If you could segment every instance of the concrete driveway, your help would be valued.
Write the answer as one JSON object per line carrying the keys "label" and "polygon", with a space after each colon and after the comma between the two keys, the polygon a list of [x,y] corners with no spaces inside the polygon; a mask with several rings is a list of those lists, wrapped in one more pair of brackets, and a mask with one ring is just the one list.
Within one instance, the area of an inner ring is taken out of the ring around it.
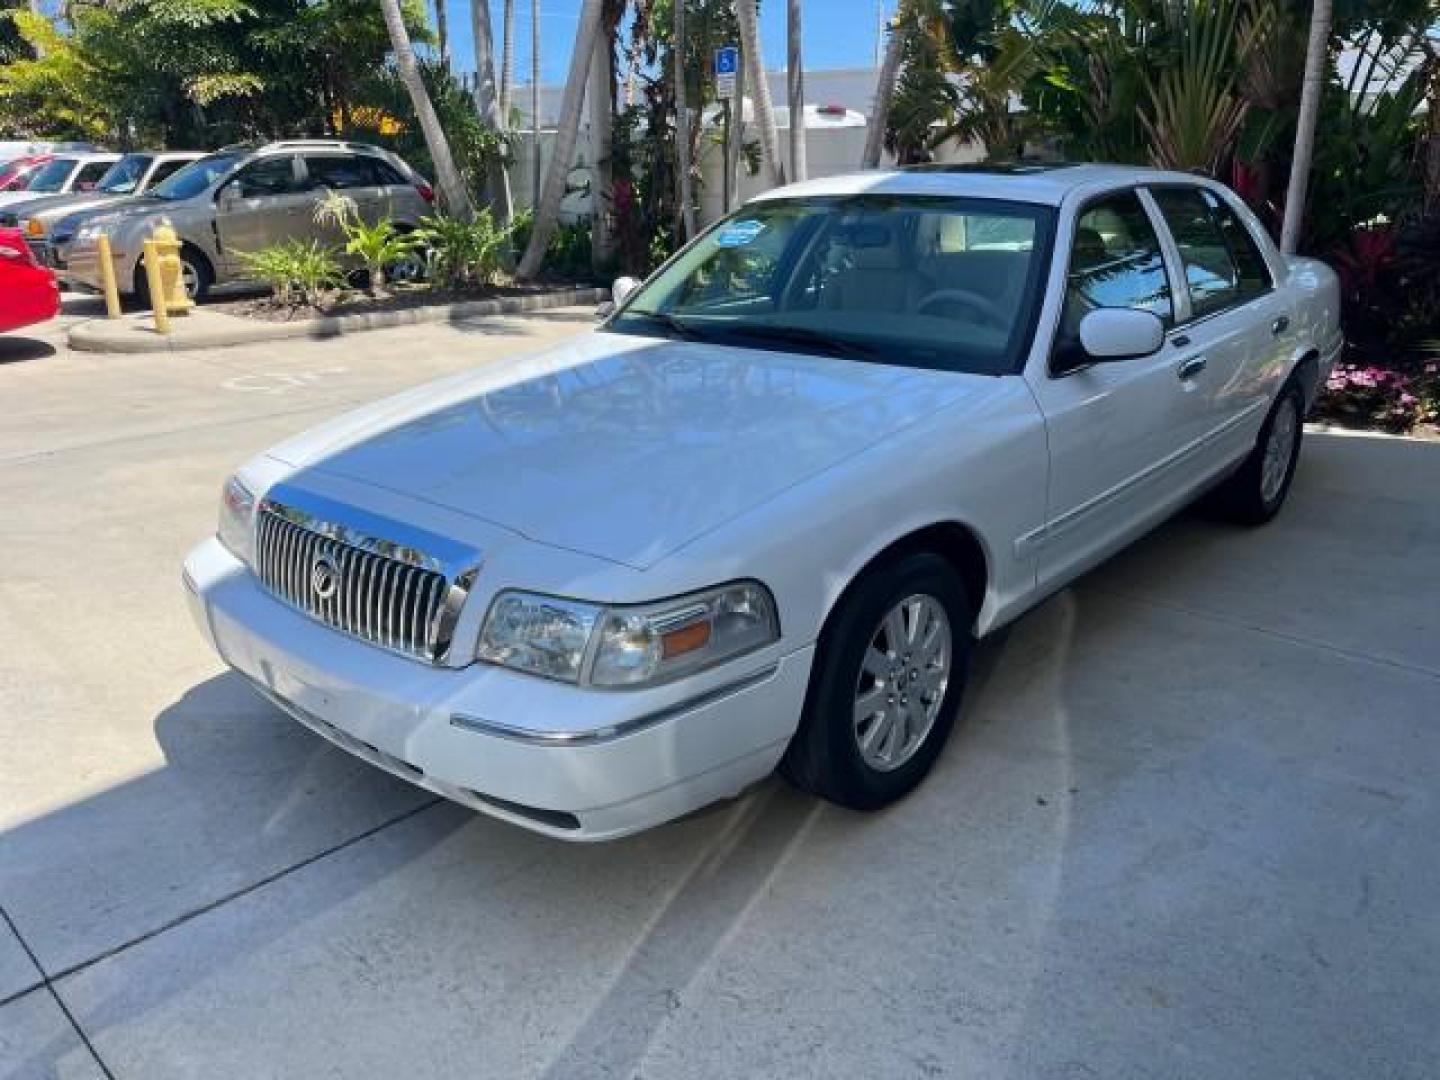
{"label": "concrete driveway", "polygon": [[585,848],[547,841],[441,802],[348,758],[256,699],[207,652],[185,615],[177,568],[189,545],[212,528],[219,481],[243,457],[353,404],[487,358],[556,340],[587,325],[583,311],[209,354],[110,358],[67,353],[53,328],[30,344],[0,337],[0,852],[0,1077],[232,1078],[983,1077],[1431,1078],[1440,1054],[1440,444],[1312,434],[1289,507],[1272,527],[1251,533],[1187,513],[983,646],[965,720],[928,784],[901,805],[873,817],[844,812],[770,782],[743,799],[621,843]]}

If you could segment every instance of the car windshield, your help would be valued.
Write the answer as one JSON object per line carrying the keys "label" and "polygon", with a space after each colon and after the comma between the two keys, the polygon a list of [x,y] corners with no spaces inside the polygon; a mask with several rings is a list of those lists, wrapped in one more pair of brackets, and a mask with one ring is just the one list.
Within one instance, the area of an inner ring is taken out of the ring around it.
{"label": "car windshield", "polygon": [[112,195],[128,195],[135,193],[153,158],[148,154],[128,154],[115,163],[100,180],[97,186],[99,192]]}
{"label": "car windshield", "polygon": [[245,155],[240,153],[218,153],[200,159],[180,170],[150,191],[152,197],[168,200],[178,200],[191,198],[207,190],[215,181],[228,174],[244,159]]}
{"label": "car windshield", "polygon": [[719,223],[669,263],[606,325],[608,330],[791,351],[806,351],[866,360],[985,374],[1018,371],[1033,323],[1053,225],[1053,212],[1045,207],[996,200],[921,196],[858,195],[761,201]]}
{"label": "car windshield", "polygon": [[32,176],[26,190],[31,192],[50,193],[61,192],[76,164],[75,159],[59,158],[50,161],[39,168]]}

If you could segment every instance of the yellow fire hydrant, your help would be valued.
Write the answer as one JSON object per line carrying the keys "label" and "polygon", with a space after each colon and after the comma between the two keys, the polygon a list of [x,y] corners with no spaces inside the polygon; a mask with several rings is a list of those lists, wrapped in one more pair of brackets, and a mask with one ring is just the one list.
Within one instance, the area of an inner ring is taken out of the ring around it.
{"label": "yellow fire hydrant", "polygon": [[186,315],[194,303],[185,293],[180,256],[181,244],[176,231],[167,223],[162,223],[144,243],[144,257],[147,281],[157,332],[169,333],[169,314]]}

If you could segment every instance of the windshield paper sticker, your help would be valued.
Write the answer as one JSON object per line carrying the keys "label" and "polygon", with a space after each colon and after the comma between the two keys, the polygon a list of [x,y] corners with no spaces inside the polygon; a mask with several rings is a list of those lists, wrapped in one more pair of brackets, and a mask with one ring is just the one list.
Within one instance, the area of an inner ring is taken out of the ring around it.
{"label": "windshield paper sticker", "polygon": [[720,247],[735,247],[749,245],[759,236],[765,227],[763,223],[759,221],[750,220],[731,223],[723,228],[718,235],[717,242]]}

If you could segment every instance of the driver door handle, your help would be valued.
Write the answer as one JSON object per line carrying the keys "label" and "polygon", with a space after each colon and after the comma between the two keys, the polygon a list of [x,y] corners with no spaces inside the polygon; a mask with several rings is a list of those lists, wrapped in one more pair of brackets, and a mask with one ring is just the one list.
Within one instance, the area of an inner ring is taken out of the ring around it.
{"label": "driver door handle", "polygon": [[1207,359],[1202,354],[1185,359],[1178,365],[1177,372],[1178,378],[1182,381],[1187,381],[1199,375],[1207,365]]}

